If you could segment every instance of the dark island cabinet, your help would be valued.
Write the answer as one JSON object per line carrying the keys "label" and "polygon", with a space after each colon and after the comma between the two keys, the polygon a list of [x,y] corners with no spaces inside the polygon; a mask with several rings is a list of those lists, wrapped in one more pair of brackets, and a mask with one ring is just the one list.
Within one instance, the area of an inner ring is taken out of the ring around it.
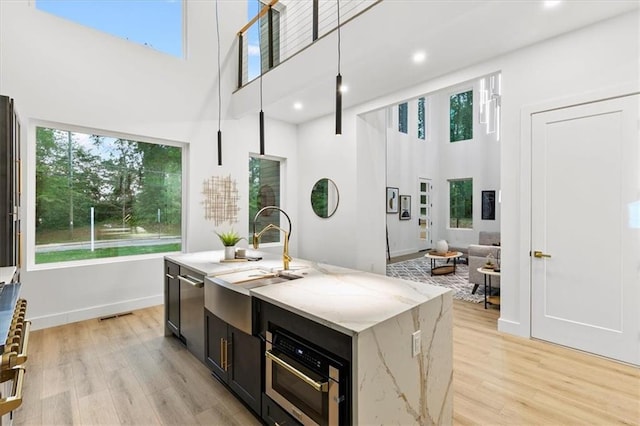
{"label": "dark island cabinet", "polygon": [[262,395],[262,419],[265,424],[269,426],[285,425],[290,426],[297,426],[302,424],[298,421],[267,396],[264,392]]}
{"label": "dark island cabinet", "polygon": [[206,363],[213,373],[223,382],[254,411],[260,416],[261,410],[261,401],[262,375],[261,371],[262,359],[262,341],[257,337],[245,333],[232,326],[205,309],[205,357]]}
{"label": "dark island cabinet", "polygon": [[175,334],[180,339],[180,282],[178,278],[180,271],[179,265],[169,261],[165,261],[165,284],[164,288],[165,306],[165,335]]}

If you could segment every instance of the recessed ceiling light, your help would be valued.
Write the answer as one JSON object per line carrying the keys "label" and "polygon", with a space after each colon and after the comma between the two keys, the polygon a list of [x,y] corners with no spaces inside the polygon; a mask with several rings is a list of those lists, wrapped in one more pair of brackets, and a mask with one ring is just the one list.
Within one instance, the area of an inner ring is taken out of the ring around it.
{"label": "recessed ceiling light", "polygon": [[551,9],[556,7],[562,3],[562,1],[560,0],[545,0],[543,3],[544,8],[547,9]]}
{"label": "recessed ceiling light", "polygon": [[426,53],[423,51],[418,51],[414,53],[412,58],[414,63],[421,63],[425,61],[426,59]]}
{"label": "recessed ceiling light", "polygon": [[296,102],[293,104],[293,108],[296,110],[301,110],[303,108],[303,104],[300,102]]}
{"label": "recessed ceiling light", "polygon": [[345,93],[349,91],[349,87],[347,85],[343,84],[340,87],[340,91],[343,93]]}

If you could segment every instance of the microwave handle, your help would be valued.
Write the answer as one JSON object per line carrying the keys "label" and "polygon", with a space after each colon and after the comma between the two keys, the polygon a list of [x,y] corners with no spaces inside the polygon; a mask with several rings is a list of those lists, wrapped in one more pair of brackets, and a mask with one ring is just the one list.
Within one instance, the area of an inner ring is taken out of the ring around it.
{"label": "microwave handle", "polygon": [[266,358],[274,362],[282,367],[286,370],[300,379],[304,382],[312,387],[318,392],[328,392],[328,382],[319,382],[314,380],[285,361],[275,355],[268,349],[265,353]]}

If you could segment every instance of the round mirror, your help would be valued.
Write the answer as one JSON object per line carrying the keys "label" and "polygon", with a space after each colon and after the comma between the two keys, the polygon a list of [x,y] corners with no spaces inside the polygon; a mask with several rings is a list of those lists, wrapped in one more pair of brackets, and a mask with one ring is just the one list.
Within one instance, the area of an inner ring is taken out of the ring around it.
{"label": "round mirror", "polygon": [[339,193],[336,185],[331,179],[323,178],[316,182],[311,192],[311,203],[313,211],[320,217],[325,218],[331,217],[337,209],[339,201]]}

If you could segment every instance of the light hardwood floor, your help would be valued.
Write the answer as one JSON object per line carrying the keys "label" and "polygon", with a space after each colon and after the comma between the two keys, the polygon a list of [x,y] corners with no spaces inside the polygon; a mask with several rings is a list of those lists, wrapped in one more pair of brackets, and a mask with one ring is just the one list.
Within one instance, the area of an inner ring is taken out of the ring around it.
{"label": "light hardwood floor", "polygon": [[[124,424],[151,425],[157,424],[255,425],[260,423],[220,383],[211,377],[207,368],[192,357],[176,339],[163,337],[163,307],[153,307],[107,321],[93,320],[32,332],[30,343],[23,405],[15,412],[14,425],[63,425]],[[454,300],[454,424],[515,425],[600,425],[640,423],[640,371],[636,368],[546,343],[506,335],[496,331],[497,309],[483,310],[482,305]]]}

